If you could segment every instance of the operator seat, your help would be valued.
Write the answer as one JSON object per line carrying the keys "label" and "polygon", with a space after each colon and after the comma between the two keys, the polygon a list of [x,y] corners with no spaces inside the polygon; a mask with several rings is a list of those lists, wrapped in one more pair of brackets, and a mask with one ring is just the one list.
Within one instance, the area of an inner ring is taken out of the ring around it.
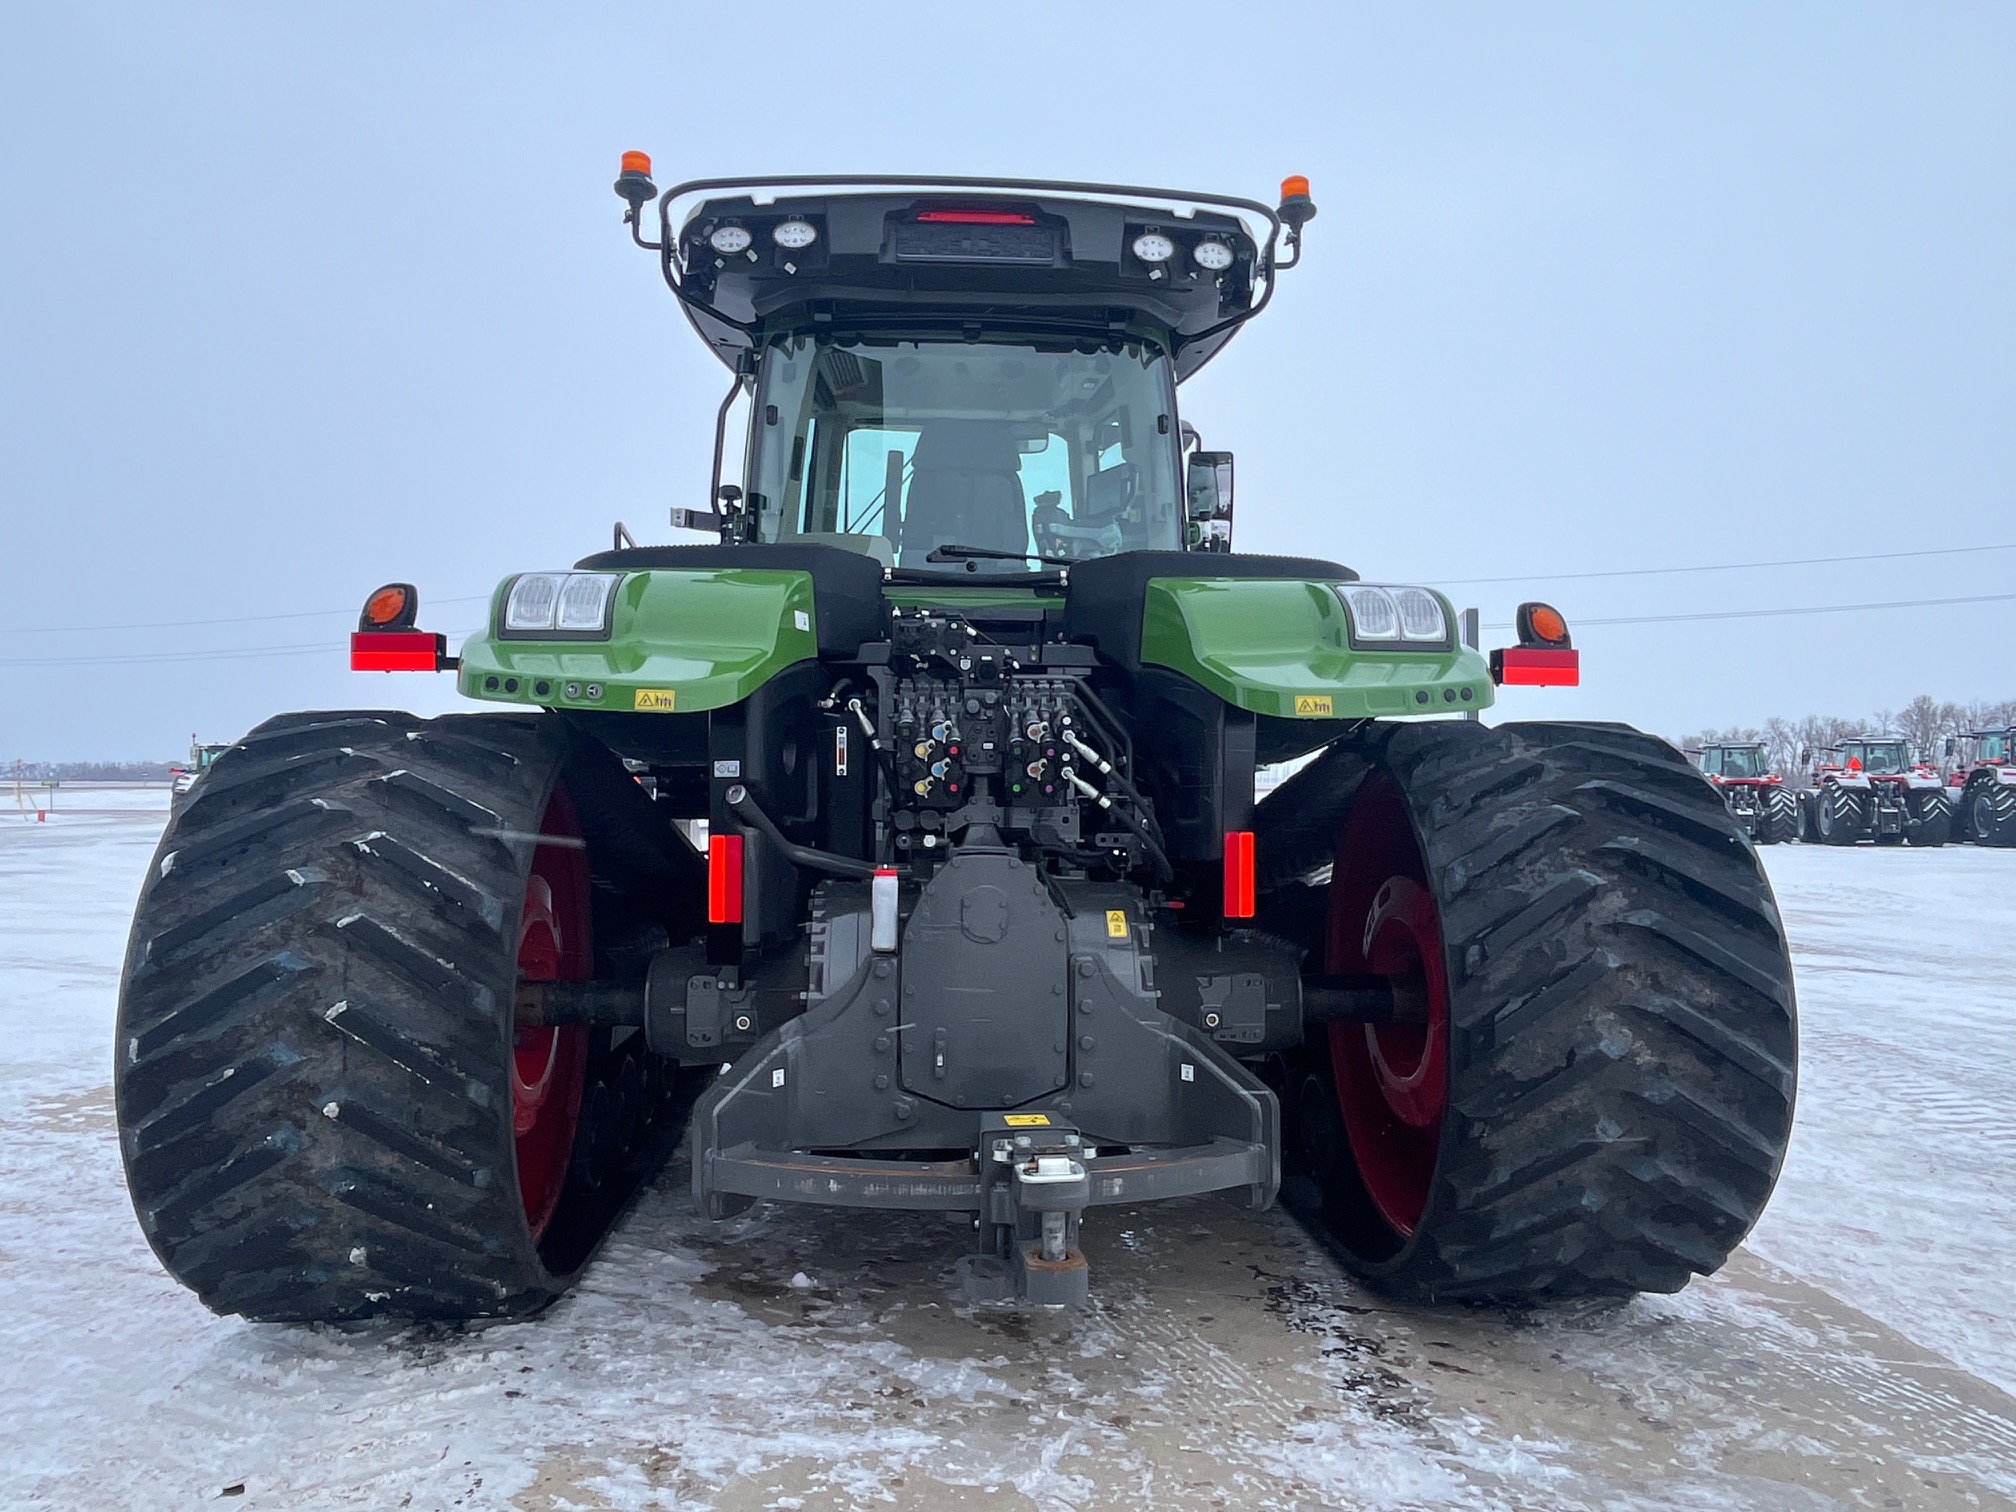
{"label": "operator seat", "polygon": [[935,546],[951,543],[1020,554],[1029,551],[1026,501],[1019,473],[1020,449],[1009,427],[994,421],[940,420],[923,425],[913,456],[913,473],[904,503],[900,542],[904,564],[920,565]]}

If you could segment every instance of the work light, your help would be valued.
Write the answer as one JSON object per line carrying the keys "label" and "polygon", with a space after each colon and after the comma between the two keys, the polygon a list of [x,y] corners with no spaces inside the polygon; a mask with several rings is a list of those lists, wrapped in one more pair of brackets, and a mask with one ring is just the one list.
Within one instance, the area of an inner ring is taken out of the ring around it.
{"label": "work light", "polygon": [[1136,236],[1131,243],[1131,251],[1136,258],[1145,263],[1160,264],[1170,259],[1175,253],[1175,244],[1171,238],[1159,232],[1150,231]]}
{"label": "work light", "polygon": [[735,255],[745,251],[752,245],[753,237],[749,230],[737,224],[729,223],[718,227],[709,235],[709,245],[718,253],[724,255]]}

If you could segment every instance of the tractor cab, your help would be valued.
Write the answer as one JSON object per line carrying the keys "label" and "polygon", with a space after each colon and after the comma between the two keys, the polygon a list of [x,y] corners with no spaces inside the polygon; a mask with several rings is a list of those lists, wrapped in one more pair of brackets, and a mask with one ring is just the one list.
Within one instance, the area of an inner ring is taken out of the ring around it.
{"label": "tractor cab", "polygon": [[1839,748],[1841,765],[1848,771],[1870,776],[1901,776],[1911,768],[1906,742],[1902,739],[1852,739],[1843,741]]}
{"label": "tractor cab", "polygon": [[[906,577],[1027,576],[1122,552],[1230,549],[1231,456],[1203,451],[1178,418],[1175,390],[1266,305],[1279,270],[1298,261],[1300,228],[1316,213],[1304,180],[1286,180],[1278,209],[1254,201],[1110,185],[1004,180],[853,179],[707,180],[677,186],[659,198],[659,239],[643,240],[642,209],[656,194],[645,163],[628,164],[616,188],[631,204],[632,235],[653,251],[695,330],[735,375],[722,415],[710,509],[678,512],[677,524],[720,532],[722,542],[833,546],[869,556]],[[719,477],[730,410],[746,396],[749,415],[741,483]]]}
{"label": "tractor cab", "polygon": [[1717,781],[1758,781],[1771,777],[1770,762],[1764,745],[1760,743],[1708,743],[1701,747],[1699,753],[1699,767],[1703,774]]}

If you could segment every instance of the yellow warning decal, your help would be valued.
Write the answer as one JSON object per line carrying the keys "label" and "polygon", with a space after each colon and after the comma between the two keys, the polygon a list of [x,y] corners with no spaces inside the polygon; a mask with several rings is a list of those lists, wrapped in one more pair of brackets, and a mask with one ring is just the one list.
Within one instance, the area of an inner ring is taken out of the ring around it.
{"label": "yellow warning decal", "polygon": [[1331,717],[1333,713],[1333,699],[1331,695],[1295,695],[1295,715],[1299,717]]}
{"label": "yellow warning decal", "polygon": [[1129,927],[1125,910],[1113,909],[1106,911],[1106,927],[1109,938],[1122,939],[1128,937]]}
{"label": "yellow warning decal", "polygon": [[639,688],[634,693],[633,711],[672,712],[676,710],[676,689],[651,689]]}
{"label": "yellow warning decal", "polygon": [[1032,1113],[1028,1114],[1003,1114],[1003,1123],[1010,1127],[1046,1127],[1051,1125],[1050,1115],[1041,1113]]}

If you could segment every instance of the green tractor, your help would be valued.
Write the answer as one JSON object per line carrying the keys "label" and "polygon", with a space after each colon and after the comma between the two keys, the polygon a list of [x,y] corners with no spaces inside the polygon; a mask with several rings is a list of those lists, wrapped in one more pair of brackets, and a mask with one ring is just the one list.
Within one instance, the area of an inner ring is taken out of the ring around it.
{"label": "green tractor", "polygon": [[[906,179],[700,180],[659,194],[636,153],[615,186],[694,330],[730,372],[708,509],[674,512],[711,541],[617,548],[506,580],[457,659],[419,623],[410,584],[371,594],[351,646],[358,669],[452,671],[478,713],[319,712],[272,718],[219,758],[169,825],[137,908],[117,1028],[117,1110],[132,1200],[161,1263],[217,1311],[292,1320],[528,1314],[565,1292],[638,1185],[684,1133],[695,1202],[716,1218],[764,1201],[971,1215],[976,1241],[947,1265],[969,1297],[1067,1304],[1087,1295],[1090,1210],[1209,1193],[1288,1207],[1368,1281],[1419,1300],[1668,1292],[1720,1266],[1767,1202],[1791,1129],[1796,1028],[1788,950],[1767,879],[1713,787],[1665,742],[1617,724],[1479,722],[1500,683],[1573,682],[1577,652],[1557,611],[1525,605],[1516,644],[1486,657],[1462,642],[1451,601],[1427,587],[1369,582],[1336,561],[1232,552],[1232,462],[1179,420],[1176,390],[1268,304],[1316,209],[1297,179],[1278,204],[1093,183]],[[740,481],[721,478],[728,420],[740,400],[750,416]],[[1256,802],[1256,772],[1295,759],[1301,770]]]}

